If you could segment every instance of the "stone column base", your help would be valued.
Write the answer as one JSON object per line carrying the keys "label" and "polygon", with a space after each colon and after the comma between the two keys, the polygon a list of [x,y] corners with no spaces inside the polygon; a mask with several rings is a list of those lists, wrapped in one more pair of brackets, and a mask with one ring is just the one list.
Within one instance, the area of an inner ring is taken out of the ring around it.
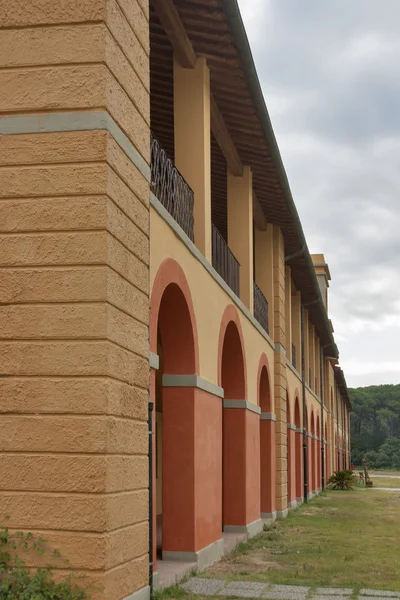
{"label": "stone column base", "polygon": [[286,518],[288,515],[288,508],[285,509],[281,511],[277,511],[277,519],[279,519]]}
{"label": "stone column base", "polygon": [[268,513],[261,513],[261,519],[263,519],[275,521],[277,517],[277,513],[275,510],[274,512]]}
{"label": "stone column base", "polygon": [[262,521],[262,514],[261,518],[249,524],[244,526],[228,525],[224,525],[223,532],[230,533],[242,533],[247,534],[249,538],[254,536],[262,532],[264,525]]}
{"label": "stone column base", "polygon": [[179,561],[183,562],[196,563],[198,571],[203,570],[210,566],[220,559],[224,554],[224,542],[222,538],[198,551],[194,552],[168,551],[164,551],[162,554],[162,559],[168,561]]}

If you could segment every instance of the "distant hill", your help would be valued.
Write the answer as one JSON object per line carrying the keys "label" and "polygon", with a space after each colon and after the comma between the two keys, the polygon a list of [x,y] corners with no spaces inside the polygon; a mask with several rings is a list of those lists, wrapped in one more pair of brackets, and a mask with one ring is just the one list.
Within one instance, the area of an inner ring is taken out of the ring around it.
{"label": "distant hill", "polygon": [[353,464],[360,465],[365,457],[369,468],[385,468],[400,469],[400,384],[398,385],[383,385],[349,389],[350,397],[353,409],[351,416],[351,459]]}

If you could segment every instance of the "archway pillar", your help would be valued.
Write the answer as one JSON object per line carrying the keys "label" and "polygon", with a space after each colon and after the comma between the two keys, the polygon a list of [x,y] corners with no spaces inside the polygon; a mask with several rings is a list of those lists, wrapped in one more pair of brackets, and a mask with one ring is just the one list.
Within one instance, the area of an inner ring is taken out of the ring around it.
{"label": "archway pillar", "polygon": [[319,490],[322,490],[322,447],[321,438],[318,438],[317,441],[317,486]]}
{"label": "archway pillar", "polygon": [[260,408],[256,405],[244,400],[232,400],[226,399],[223,403],[223,459],[224,463],[223,474],[223,528],[225,532],[241,532],[253,535],[262,531],[263,525],[260,516]]}
{"label": "archway pillar", "polygon": [[295,425],[288,423],[287,426],[287,438],[288,446],[287,450],[288,456],[288,507],[291,508],[297,505],[296,492],[296,429]]}
{"label": "archway pillar", "polygon": [[308,481],[308,495],[310,498],[314,491],[313,482],[313,463],[312,440],[312,434],[307,431],[307,459]]}
{"label": "archway pillar", "polygon": [[192,189],[195,197],[194,208],[194,233],[196,245],[209,262],[211,262],[212,249],[211,238],[211,154],[210,133],[211,129],[210,112],[210,71],[205,57],[199,57],[193,69],[183,67],[175,59],[174,64],[174,128],[175,150],[175,164]]}
{"label": "archway pillar", "polygon": [[230,248],[240,264],[240,298],[252,314],[254,307],[254,296],[253,237],[253,199],[252,176],[251,168],[247,166],[244,168],[242,176],[235,176],[230,172],[228,172],[227,180],[228,224],[228,238]]}
{"label": "archway pillar", "polygon": [[276,517],[276,422],[276,415],[272,413],[261,413],[260,418],[260,435],[261,465],[261,517],[266,519],[269,518],[275,519]]}
{"label": "archway pillar", "polygon": [[222,389],[196,375],[180,375],[163,374],[163,436],[162,441],[163,463],[163,484],[162,495],[163,517],[163,532],[162,553],[163,559],[195,562],[203,569],[223,556],[223,542],[221,538],[222,472]]}
{"label": "archway pillar", "polygon": [[298,504],[302,503],[304,499],[303,495],[304,483],[303,460],[303,428],[297,427],[295,433],[296,455],[296,500]]}

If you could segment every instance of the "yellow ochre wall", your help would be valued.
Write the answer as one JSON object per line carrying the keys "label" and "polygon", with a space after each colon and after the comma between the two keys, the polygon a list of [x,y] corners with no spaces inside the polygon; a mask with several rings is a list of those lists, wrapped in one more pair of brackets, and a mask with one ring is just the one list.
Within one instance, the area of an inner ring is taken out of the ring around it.
{"label": "yellow ochre wall", "polygon": [[[219,284],[211,276],[199,260],[191,253],[166,222],[152,207],[150,213],[150,231],[151,239],[160,241],[151,244],[150,255],[150,284],[152,288],[154,279],[161,264],[166,258],[171,258],[177,261],[185,273],[191,292],[198,333],[200,375],[212,383],[219,385],[218,378],[218,345],[222,316],[227,306],[234,303],[230,297]],[[244,341],[244,349],[247,368],[247,383],[248,401],[258,404],[258,382],[257,378],[260,359],[262,352],[266,354],[270,368],[271,403],[273,411],[273,379],[274,351],[271,345],[249,320],[242,311],[238,308]]]}
{"label": "yellow ochre wall", "polygon": [[[120,600],[148,585],[148,450],[147,415],[149,368],[148,363],[149,215],[149,41],[147,0],[10,0],[1,3],[0,18],[0,156],[0,397],[0,525],[8,514],[10,531],[22,529],[43,537],[51,548],[58,548],[74,569],[86,575],[92,600]],[[116,141],[116,130],[126,146]],[[32,557],[32,566],[44,559]],[[102,125],[98,119],[101,111],[105,117]]]}

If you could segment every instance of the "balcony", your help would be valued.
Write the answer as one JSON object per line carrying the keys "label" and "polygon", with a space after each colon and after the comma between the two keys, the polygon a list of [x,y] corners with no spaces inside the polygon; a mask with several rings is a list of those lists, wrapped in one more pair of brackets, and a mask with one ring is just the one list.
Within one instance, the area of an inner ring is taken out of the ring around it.
{"label": "balcony", "polygon": [[261,290],[254,281],[254,316],[255,318],[267,333],[269,333],[268,318],[268,302]]}
{"label": "balcony", "polygon": [[194,196],[193,192],[172,161],[153,135],[151,138],[151,190],[158,199],[190,239],[194,242]]}
{"label": "balcony", "polygon": [[297,368],[296,351],[296,347],[293,343],[292,346],[292,364],[295,369]]}
{"label": "balcony", "polygon": [[240,265],[236,258],[229,248],[225,240],[213,223],[212,225],[212,264],[214,268],[238,297],[240,292],[240,282],[239,277]]}

